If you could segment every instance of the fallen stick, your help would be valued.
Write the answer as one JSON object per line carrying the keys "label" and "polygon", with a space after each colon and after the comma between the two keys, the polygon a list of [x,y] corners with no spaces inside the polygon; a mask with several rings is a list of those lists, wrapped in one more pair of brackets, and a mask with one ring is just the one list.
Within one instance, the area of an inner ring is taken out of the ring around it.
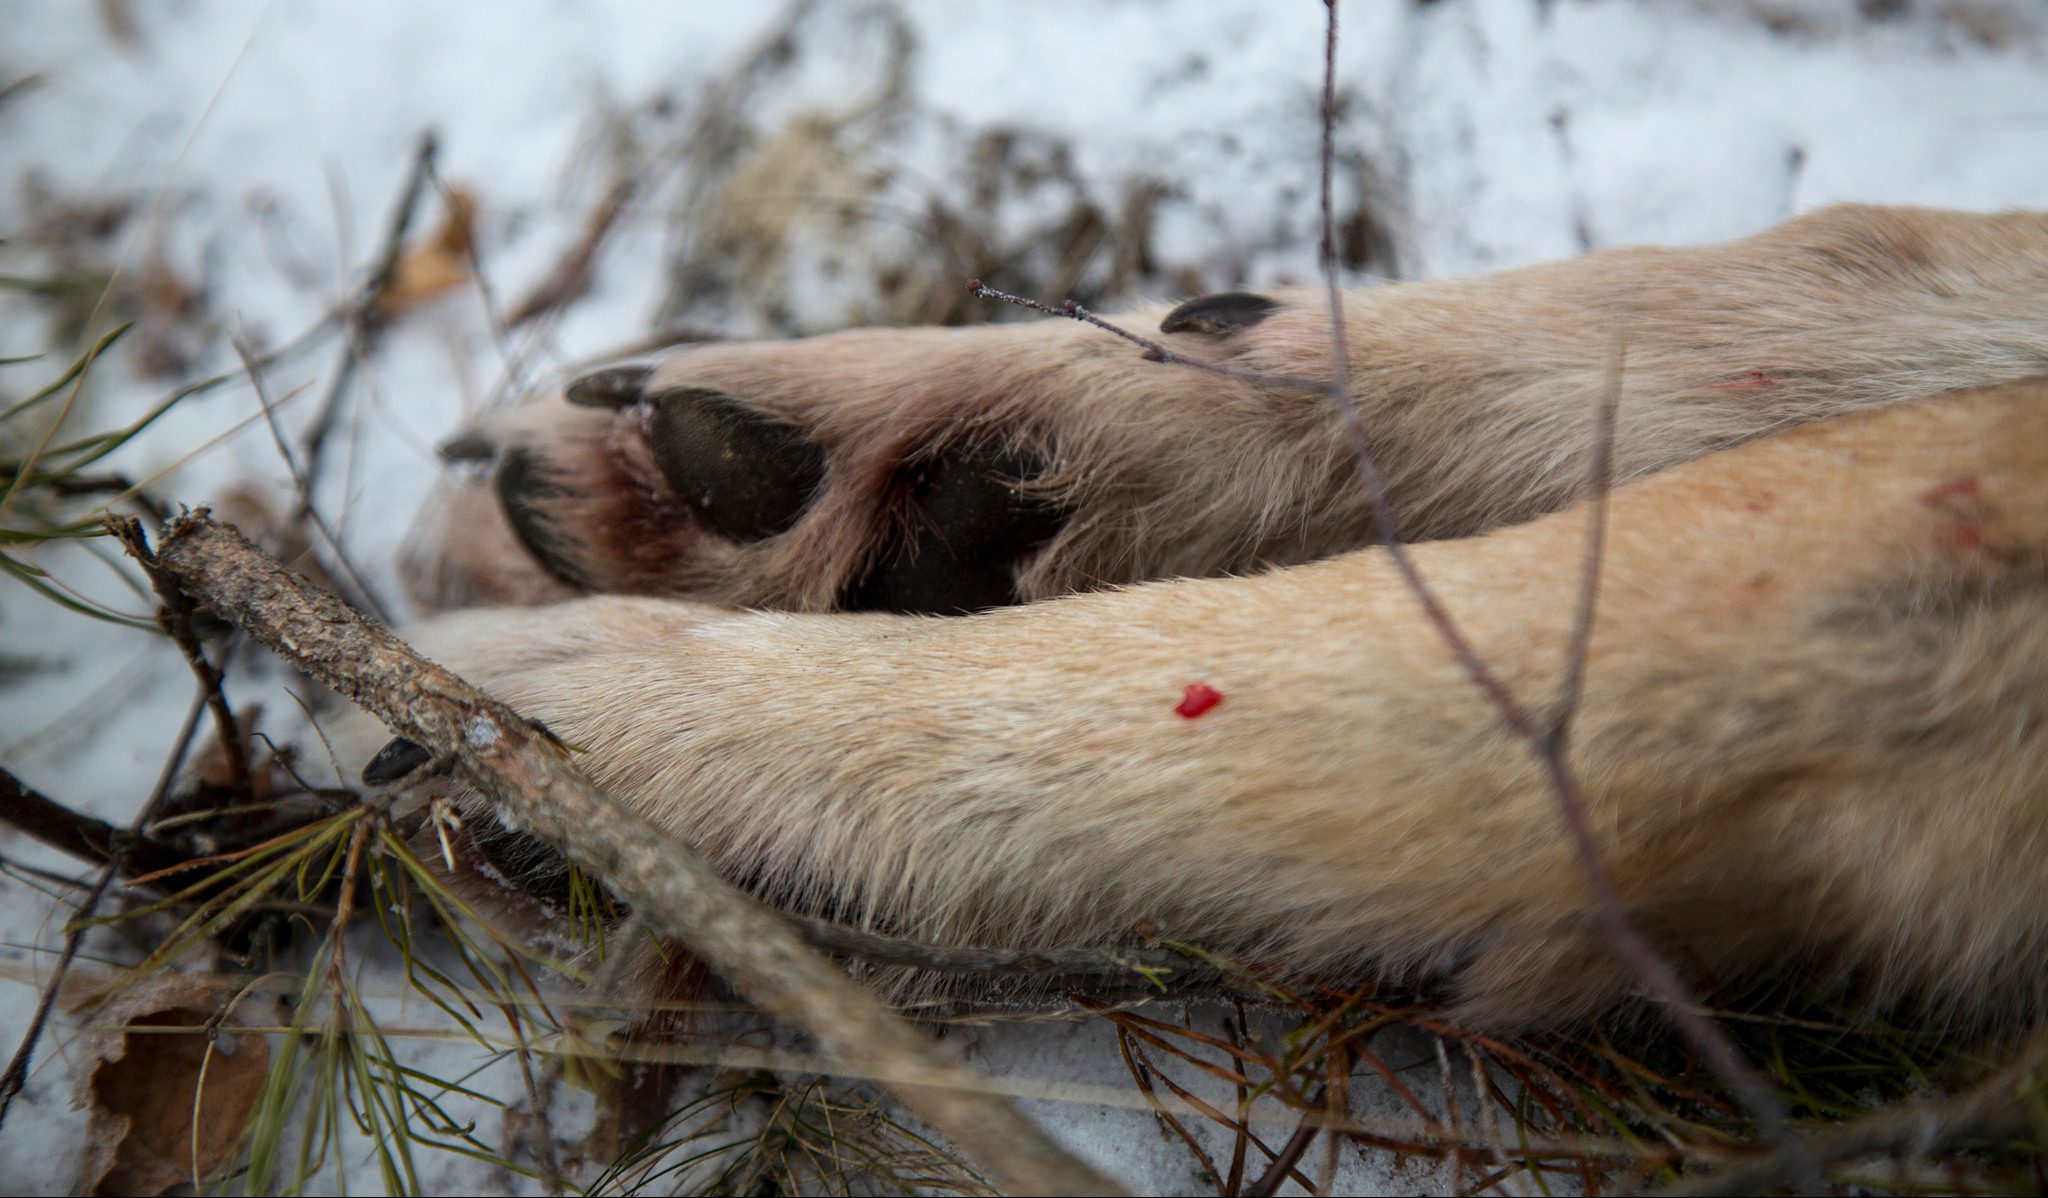
{"label": "fallen stick", "polygon": [[1121,1194],[1117,1184],[1066,1152],[1000,1097],[974,1091],[975,1077],[943,1059],[935,1046],[810,948],[779,914],[732,886],[697,852],[607,796],[569,762],[565,748],[542,728],[416,653],[390,632],[290,571],[202,509],[171,522],[154,551],[158,562],[191,597],[452,766],[520,826],[546,839],[605,882],[655,929],[680,941],[761,1010],[804,1031],[854,1072],[882,1079],[908,1109],[982,1167],[999,1189],[1020,1194]]}

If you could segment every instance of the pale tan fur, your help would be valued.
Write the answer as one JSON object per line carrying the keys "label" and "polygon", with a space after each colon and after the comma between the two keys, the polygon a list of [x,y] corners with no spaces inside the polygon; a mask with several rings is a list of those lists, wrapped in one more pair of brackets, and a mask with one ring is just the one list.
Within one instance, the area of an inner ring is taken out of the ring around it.
{"label": "pale tan fur", "polygon": [[[613,597],[441,617],[417,631],[422,648],[582,746],[599,781],[774,896],[920,939],[993,945],[1101,944],[1140,924],[1243,958],[1310,970],[1442,981],[1474,1020],[1517,1026],[1576,1018],[1621,999],[1631,982],[1591,923],[1586,890],[1536,760],[1464,675],[1368,533],[1347,450],[1319,401],[1142,361],[1101,333],[1062,324],[952,332],[863,332],[790,345],[693,348],[662,365],[662,378],[719,386],[814,429],[833,455],[827,499],[788,535],[740,549],[683,526],[631,567],[592,559],[609,586],[791,607],[824,607],[858,564],[877,516],[864,482],[912,444],[956,430],[1028,428],[1083,515],[1026,572],[1033,595],[1164,574],[1216,574],[1353,552],[1254,576],[1163,582],[954,619],[736,612],[669,599]],[[2048,381],[1902,403],[1949,388],[2048,372],[2048,218],[1838,208],[1725,248],[1618,252],[1478,280],[1382,288],[1347,296],[1356,390],[1386,465],[1403,535],[1417,563],[1522,702],[1544,711],[1559,687],[1579,579],[1586,509],[1559,511],[1582,492],[1594,404],[1613,334],[1629,346],[1616,458],[1620,487],[1572,760],[1629,911],[1692,971],[1719,978],[1783,974],[1978,1017],[2037,1007],[2048,963]],[[635,418],[541,403],[498,434],[547,442],[566,478],[620,480],[636,468]],[[1232,339],[1175,338],[1237,365],[1298,375],[1315,371],[1328,335],[1313,294],[1285,293],[1282,312]],[[623,500],[596,492],[556,516],[567,531]],[[1190,720],[1174,709],[1194,682],[1222,692],[1222,704]]]}

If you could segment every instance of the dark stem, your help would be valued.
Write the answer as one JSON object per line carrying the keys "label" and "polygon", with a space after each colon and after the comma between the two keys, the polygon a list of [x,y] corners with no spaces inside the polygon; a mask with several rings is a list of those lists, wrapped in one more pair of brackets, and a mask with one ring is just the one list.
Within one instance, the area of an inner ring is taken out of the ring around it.
{"label": "dark stem", "polygon": [[204,693],[196,695],[153,791],[123,837],[114,840],[110,856],[96,878],[93,887],[68,926],[64,946],[27,1029],[4,1073],[0,1073],[0,1128],[4,1123],[12,1102],[25,1085],[33,1055],[70,968],[81,947],[91,919],[117,875],[123,871],[127,845],[141,837],[141,829],[153,821],[168,796],[207,706]]}
{"label": "dark stem", "polygon": [[4,768],[0,768],[0,820],[50,847],[91,864],[105,866],[121,855],[127,873],[139,875],[174,866],[182,862],[182,856],[153,840],[74,811],[41,794]]}
{"label": "dark stem", "polygon": [[1322,1128],[1326,1117],[1320,1108],[1324,1092],[1320,1089],[1309,1099],[1315,1108],[1305,1112],[1296,1129],[1271,1163],[1266,1172],[1243,1193],[1249,1198],[1270,1198],[1290,1176]]}
{"label": "dark stem", "polygon": [[420,136],[411,170],[389,225],[376,268],[359,297],[343,312],[343,345],[334,376],[313,422],[302,439],[306,457],[306,473],[302,503],[309,503],[311,492],[321,473],[324,459],[322,450],[338,418],[343,401],[360,360],[368,355],[382,327],[380,312],[383,297],[394,278],[406,237],[438,154],[438,138],[431,129]]}
{"label": "dark stem", "polygon": [[223,673],[209,661],[193,626],[194,606],[173,580],[167,577],[144,540],[139,525],[129,520],[112,523],[111,530],[128,554],[143,568],[162,604],[157,618],[185,659],[199,683],[215,725],[217,737],[229,770],[231,786],[239,801],[248,801],[252,793],[247,747],[237,721],[223,691]]}

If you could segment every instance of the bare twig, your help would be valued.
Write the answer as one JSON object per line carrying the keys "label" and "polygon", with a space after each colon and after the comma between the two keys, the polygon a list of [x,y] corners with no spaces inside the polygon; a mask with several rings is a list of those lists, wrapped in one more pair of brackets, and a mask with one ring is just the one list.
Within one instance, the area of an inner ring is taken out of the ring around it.
{"label": "bare twig", "polygon": [[1563,753],[1581,699],[1601,579],[1611,486],[1614,429],[1625,370],[1625,342],[1616,337],[1609,360],[1601,397],[1596,405],[1588,488],[1588,516],[1581,572],[1581,588],[1565,660],[1565,673],[1548,732],[1556,752]]}
{"label": "bare twig", "polygon": [[1073,1158],[1006,1103],[970,1089],[974,1076],[944,1061],[932,1045],[808,948],[774,911],[729,885],[701,855],[603,794],[569,762],[564,748],[549,733],[407,648],[393,635],[285,568],[201,511],[171,524],[156,554],[187,590],[306,672],[373,712],[398,734],[443,755],[512,817],[606,881],[657,929],[680,940],[762,1010],[803,1029],[852,1069],[883,1077],[908,1108],[975,1159],[1005,1188],[1026,1193],[1084,1194],[1120,1192],[1108,1178]]}
{"label": "bare twig", "polygon": [[[968,281],[973,294],[1084,322],[1139,346],[1147,360],[1199,369],[1256,386],[1283,386],[1327,394],[1341,421],[1372,514],[1375,546],[1385,551],[1401,579],[1463,672],[1494,708],[1502,723],[1531,749],[1557,799],[1566,830],[1593,895],[1595,916],[1610,944],[1685,1039],[1727,1083],[1769,1139],[1782,1140],[1787,1122],[1780,1098],[1744,1060],[1726,1035],[1702,1014],[1676,973],[1631,923],[1587,817],[1577,777],[1567,763],[1565,737],[1580,694],[1598,584],[1597,573],[1582,584],[1559,706],[1548,726],[1539,723],[1492,670],[1422,576],[1394,526],[1390,496],[1350,386],[1348,346],[1336,252],[1333,196],[1337,19],[1334,0],[1325,0],[1327,16],[1322,104],[1321,255],[1331,328],[1332,374],[1328,381],[1253,373],[1187,357],[1092,314],[1071,300],[1057,306],[1016,296]],[[1619,386],[1617,361],[1598,412],[1593,472],[1599,487],[1588,533],[1587,567],[1597,572],[1604,533],[1606,484],[1611,470],[1612,421]]]}
{"label": "bare twig", "polygon": [[1926,1158],[1953,1150],[1966,1142],[2026,1134],[2035,1129],[2038,1075],[2044,1060],[2044,1044],[2039,1038],[2021,1059],[1967,1090],[1936,1099],[1899,1103],[1695,1178],[1691,1178],[1659,1192],[1666,1195],[1748,1195],[1804,1184],[1822,1164],[1846,1162],[1869,1157],[1911,1154]]}
{"label": "bare twig", "polygon": [[125,550],[143,569],[162,604],[157,619],[179,650],[198,681],[215,725],[216,735],[229,770],[231,787],[241,802],[251,796],[251,776],[246,745],[237,720],[224,693],[222,672],[207,658],[193,626],[194,606],[175,583],[165,576],[143,538],[139,523],[131,519],[110,521],[109,529]]}
{"label": "bare twig", "polygon": [[276,447],[297,490],[299,518],[312,524],[326,543],[351,585],[350,601],[379,618],[389,620],[388,610],[354,564],[342,543],[318,509],[312,493],[312,480],[301,467],[282,431],[264,379],[262,364],[254,355],[243,337],[239,334],[230,337],[230,343],[243,366]]}
{"label": "bare twig", "polygon": [[74,811],[36,791],[4,768],[0,768],[0,820],[50,847],[101,867],[121,858],[127,873],[144,874],[181,864],[181,856],[156,841]]}
{"label": "bare twig", "polygon": [[592,267],[598,251],[635,193],[637,182],[629,173],[621,172],[612,182],[587,220],[580,236],[533,289],[517,303],[506,319],[507,328],[516,329],[537,317],[561,308],[585,293],[590,285]]}
{"label": "bare twig", "polygon": [[[1337,11],[1335,0],[1325,0],[1327,14],[1324,85],[1322,98],[1321,253],[1332,334],[1333,397],[1353,443],[1354,456],[1374,509],[1378,534],[1407,586],[1475,685],[1489,698],[1506,724],[1526,741],[1545,771],[1594,900],[1596,917],[1613,950],[1628,964],[1680,1033],[1737,1095],[1768,1138],[1781,1141],[1786,1133],[1786,1118],[1780,1098],[1744,1060],[1727,1035],[1701,1013],[1674,970],[1632,925],[1587,816],[1577,777],[1568,765],[1562,732],[1569,722],[1571,710],[1562,708],[1553,730],[1543,731],[1470,644],[1395,537],[1389,499],[1349,383],[1349,358],[1335,244],[1333,201]],[[1574,647],[1581,656],[1591,629],[1591,597],[1596,596],[1597,579],[1585,584]],[[1604,501],[1590,535],[1589,564],[1598,566],[1597,539],[1604,530]],[[1568,667],[1567,681],[1575,705],[1577,679],[1584,672],[1582,664]],[[1596,450],[1596,470],[1605,474],[1610,448]],[[1603,413],[1612,409],[1611,399],[1600,406]],[[1618,372],[1609,388],[1618,392]],[[1611,432],[1611,416],[1601,422]]]}
{"label": "bare twig", "polygon": [[1156,340],[1132,332],[1104,318],[1072,299],[1054,305],[987,286],[979,278],[966,281],[969,292],[979,298],[992,299],[1040,313],[1074,320],[1092,326],[1139,347],[1143,360],[1193,368],[1251,385],[1301,390],[1314,393],[1330,393],[1332,384],[1325,380],[1244,370],[1182,355]]}
{"label": "bare twig", "polygon": [[404,246],[404,242],[438,154],[438,139],[432,130],[422,133],[406,183],[394,211],[377,265],[359,296],[342,311],[343,345],[335,373],[315,418],[302,439],[307,461],[301,504],[310,504],[312,491],[322,472],[324,445],[333,428],[359,362],[368,355],[383,325],[379,315],[382,298],[393,280]]}
{"label": "bare twig", "polygon": [[865,932],[846,925],[809,917],[788,917],[810,947],[880,965],[901,966],[946,973],[1032,975],[1058,979],[1140,983],[1164,990],[1170,977],[1175,986],[1220,980],[1224,974],[1203,958],[1169,949],[989,949],[929,944]]}
{"label": "bare twig", "polygon": [[[1277,1154],[1264,1174],[1244,1192],[1247,1198],[1270,1198],[1278,1193],[1280,1186],[1291,1176],[1299,1180],[1295,1167],[1326,1123],[1323,1113],[1317,1108],[1305,1112],[1296,1129]],[[1324,1094],[1320,1090],[1310,1098],[1312,1104],[1319,1108]]]}
{"label": "bare twig", "polygon": [[116,876],[122,872],[126,847],[138,838],[166,800],[207,706],[204,692],[196,695],[152,792],[130,826],[126,836],[113,842],[113,850],[96,878],[93,886],[70,923],[59,959],[41,995],[30,1023],[4,1073],[0,1073],[0,1127],[4,1122],[12,1101],[25,1086],[32,1057],[72,964],[76,958],[92,918]]}

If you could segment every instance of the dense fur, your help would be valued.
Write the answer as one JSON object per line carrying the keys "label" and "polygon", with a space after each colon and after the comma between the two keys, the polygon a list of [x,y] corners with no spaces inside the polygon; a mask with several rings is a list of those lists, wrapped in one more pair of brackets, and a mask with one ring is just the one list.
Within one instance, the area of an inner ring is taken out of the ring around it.
{"label": "dense fur", "polygon": [[[1150,362],[1097,331],[1062,322],[1019,327],[850,333],[790,344],[693,347],[660,363],[649,387],[714,387],[814,436],[828,462],[823,488],[787,534],[727,544],[683,511],[646,445],[647,413],[536,401],[487,432],[503,450],[538,454],[550,483],[531,512],[586,588],[815,611],[838,604],[902,514],[903,464],[960,442],[1023,447],[1050,468],[1024,484],[1072,513],[1052,540],[1017,564],[1016,591],[1028,600],[1162,576],[1262,573],[1083,594],[965,618],[739,613],[668,598],[615,597],[442,617],[418,632],[423,648],[583,747],[598,780],[769,893],[927,940],[1013,945],[1101,943],[1141,924],[1248,958],[1319,971],[1374,969],[1446,983],[1473,1018],[1510,1026],[1572,1018],[1620,1000],[1630,982],[1590,923],[1585,889],[1535,759],[1465,677],[1371,538],[1346,439],[1321,396]],[[1545,710],[1559,686],[1580,572],[1585,477],[1594,411],[1615,337],[1627,344],[1615,462],[1611,544],[1572,759],[1631,913],[1703,978],[1786,972],[1968,1014],[2011,1013],[2040,998],[2048,908],[2048,382],[1933,395],[2048,372],[2048,219],[1842,207],[1724,247],[1620,251],[1481,279],[1389,286],[1346,297],[1354,388],[1387,472],[1401,532],[1436,590],[1522,702]],[[541,602],[571,592],[532,564],[473,485],[450,500],[464,534],[444,543],[423,588],[430,600]],[[1329,321],[1315,292],[1275,292],[1276,311],[1244,328],[1166,334],[1177,350],[1257,371],[1328,377]],[[1175,710],[1196,683],[1223,697],[1193,719]],[[1149,331],[1164,309],[1122,318]]]}

